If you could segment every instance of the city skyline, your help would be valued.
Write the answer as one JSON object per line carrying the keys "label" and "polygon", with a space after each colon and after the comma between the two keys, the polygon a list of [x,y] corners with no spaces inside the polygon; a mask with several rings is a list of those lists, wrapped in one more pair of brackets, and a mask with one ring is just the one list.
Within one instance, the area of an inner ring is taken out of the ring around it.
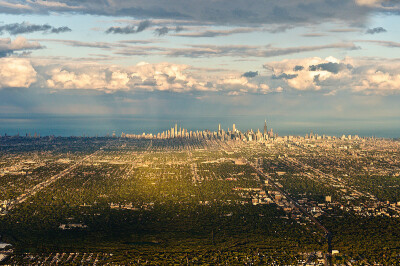
{"label": "city skyline", "polygon": [[[316,133],[312,130],[304,135],[298,134],[294,134],[280,135],[274,131],[272,127],[268,128],[266,119],[265,118],[263,127],[260,131],[260,128],[255,129],[251,128],[241,130],[236,127],[236,123],[233,123],[231,127],[223,128],[219,122],[215,130],[206,128],[200,129],[189,129],[184,127],[180,122],[176,122],[170,129],[163,129],[160,131],[146,132],[144,129],[142,133],[133,133],[126,130],[117,135],[114,129],[110,135],[109,131],[106,135],[101,135],[97,134],[94,136],[83,134],[81,136],[77,135],[71,135],[71,137],[102,137],[142,139],[169,139],[180,138],[184,139],[193,138],[198,139],[231,140],[253,142],[264,142],[269,140],[276,141],[284,141],[296,139],[334,140],[337,139],[346,140],[375,137],[376,136],[366,136],[355,134],[348,134],[342,133],[338,135],[334,135],[320,134]],[[53,134],[51,135],[42,135],[35,131],[34,133],[28,132],[21,134],[19,133],[12,135],[4,133],[4,137],[25,137],[29,138],[52,137],[59,137]],[[0,138],[3,137],[1,134]]]}
{"label": "city skyline", "polygon": [[[232,139],[250,141],[262,141],[267,140],[270,138],[277,138],[279,134],[274,134],[272,127],[269,132],[266,129],[267,127],[265,119],[264,130],[262,134],[259,128],[257,131],[253,131],[253,129],[249,129],[242,131],[238,130],[235,123],[233,123],[231,129],[228,127],[226,131],[222,128],[220,123],[219,123],[216,131],[207,129],[199,130],[190,130],[185,128],[180,125],[178,131],[178,123],[175,123],[175,126],[161,132],[151,133],[147,132],[143,132],[142,134],[121,133],[121,138],[134,138],[141,139],[139,138],[154,139],[185,138],[203,138],[228,139]],[[113,133],[113,137],[116,137],[115,133]]]}

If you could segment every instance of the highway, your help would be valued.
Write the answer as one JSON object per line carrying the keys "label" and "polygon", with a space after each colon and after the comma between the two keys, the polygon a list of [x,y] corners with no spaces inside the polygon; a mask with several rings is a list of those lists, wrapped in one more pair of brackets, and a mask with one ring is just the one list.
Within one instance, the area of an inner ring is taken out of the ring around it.
{"label": "highway", "polygon": [[26,192],[17,197],[16,199],[9,204],[4,212],[5,213],[6,213],[14,208],[19,204],[23,203],[24,202],[29,198],[50,185],[59,179],[65,176],[75,169],[85,161],[91,158],[99,153],[103,149],[100,149],[93,153],[78,161],[66,169],[59,173],[40,183],[36,185],[30,189]]}
{"label": "highway", "polygon": [[[332,244],[331,246],[332,235],[330,231],[317,220],[314,216],[307,212],[307,210],[302,206],[294,199],[291,197],[284,191],[277,186],[273,180],[260,169],[255,166],[255,165],[251,163],[246,160],[249,166],[251,166],[258,174],[261,177],[262,181],[267,180],[268,180],[270,185],[276,190],[279,192],[290,202],[299,210],[306,216],[320,229],[324,232],[328,243],[328,251],[327,260],[330,260],[330,256],[332,252]],[[330,262],[327,262],[327,265],[330,265]]]}

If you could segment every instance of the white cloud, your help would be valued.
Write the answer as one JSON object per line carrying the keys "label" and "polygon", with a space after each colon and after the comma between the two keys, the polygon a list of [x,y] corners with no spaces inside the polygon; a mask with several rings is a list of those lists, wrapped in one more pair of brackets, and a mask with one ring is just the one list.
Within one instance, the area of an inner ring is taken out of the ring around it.
{"label": "white cloud", "polygon": [[192,77],[190,73],[185,72],[190,66],[170,63],[165,63],[151,64],[142,62],[134,66],[126,67],[112,66],[93,64],[87,64],[83,67],[78,67],[70,65],[66,66],[60,66],[48,69],[46,72],[49,77],[44,86],[54,89],[87,89],[100,90],[110,92],[118,90],[145,90],[152,91],[156,90],[163,91],[170,91],[181,92],[195,90],[209,90],[203,86],[205,83]]}
{"label": "white cloud", "polygon": [[231,74],[217,80],[216,85],[219,91],[223,91],[228,92],[229,95],[237,95],[249,93],[267,94],[273,92],[268,85],[260,81],[260,82],[251,81],[246,77],[242,75],[235,74]]}
{"label": "white cloud", "polygon": [[362,76],[359,83],[354,86],[355,91],[363,92],[366,94],[376,94],[385,95],[389,94],[400,93],[400,74],[397,69],[395,74],[393,71],[387,70],[378,70],[371,68],[365,71]]}
{"label": "white cloud", "polygon": [[322,59],[318,57],[313,58],[293,59],[267,63],[263,66],[272,72],[272,75],[278,79],[281,84],[293,89],[303,91],[305,90],[314,91],[322,90],[327,91],[324,95],[334,95],[340,90],[346,90],[358,93],[386,95],[400,93],[400,62],[396,61],[388,61],[384,59],[371,59],[353,58],[347,57],[341,60],[333,57],[329,57]]}
{"label": "white cloud", "polygon": [[289,89],[303,91],[322,91],[324,95],[335,95],[340,91],[346,91],[355,93],[387,95],[400,93],[400,61],[371,58],[350,58],[338,59],[330,56],[324,59],[317,57],[276,61],[267,63],[263,66],[271,73],[248,78],[236,71],[213,71],[209,69],[194,68],[189,65],[165,62],[161,63],[151,63],[141,62],[129,67],[88,62],[81,62],[80,65],[46,60],[8,57],[0,59],[0,88],[9,87],[29,87],[33,86],[51,89],[53,91],[69,89],[82,90],[95,90],[110,93],[118,91],[170,91],[180,93],[205,92],[216,92],[231,95],[279,93]]}
{"label": "white cloud", "polygon": [[36,81],[36,74],[37,74],[35,70],[27,59],[13,58],[0,58],[0,88],[11,87],[28,87]]}
{"label": "white cloud", "polygon": [[345,69],[337,73],[330,71],[326,68],[322,67],[313,67],[316,66],[325,66],[330,63],[333,65],[339,64],[348,65],[349,63],[347,58],[341,61],[333,57],[327,57],[325,60],[318,57],[312,57],[314,58],[294,59],[288,59],[281,61],[270,62],[264,65],[264,67],[271,70],[275,76],[280,77],[283,75],[291,77],[283,79],[290,87],[299,90],[320,90],[321,88],[320,82],[331,80],[337,80],[347,78],[349,78],[350,73],[350,69]]}
{"label": "white cloud", "polygon": [[80,73],[80,71],[72,70],[67,70],[59,68],[55,68],[50,71],[51,78],[47,80],[47,85],[49,88],[58,89],[105,89],[112,90],[117,85],[120,90],[126,88],[126,84],[122,83],[123,79],[117,79],[115,80],[111,79],[108,83],[106,80],[106,76],[105,72],[101,72],[96,70],[85,73]]}
{"label": "white cloud", "polygon": [[213,91],[226,92],[239,91],[242,93],[267,93],[271,92],[267,84],[250,82],[246,77],[241,76],[241,73],[215,74],[211,74],[203,69],[193,69],[190,65],[168,63],[168,62],[152,64],[144,62],[141,62],[136,65],[128,67],[111,66],[95,64],[87,64],[81,67],[68,65],[52,67],[47,65],[45,73],[48,77],[42,86],[54,89],[89,89],[110,92],[119,90],[134,91],[174,91],[172,92]]}
{"label": "white cloud", "polygon": [[19,36],[12,41],[10,38],[0,38],[0,57],[10,54],[16,51],[22,51],[40,49],[44,47],[39,44],[39,43],[35,41],[33,42],[27,40],[26,38]]}

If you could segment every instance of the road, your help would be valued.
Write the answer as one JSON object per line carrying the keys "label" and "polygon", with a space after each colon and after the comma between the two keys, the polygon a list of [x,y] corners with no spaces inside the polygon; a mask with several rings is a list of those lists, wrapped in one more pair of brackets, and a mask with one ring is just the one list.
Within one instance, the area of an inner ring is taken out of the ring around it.
{"label": "road", "polygon": [[[252,167],[261,177],[261,179],[268,180],[272,187],[279,192],[290,202],[299,210],[306,216],[320,229],[324,232],[328,243],[328,253],[327,260],[330,260],[330,255],[332,252],[332,244],[331,246],[332,235],[330,231],[317,220],[314,216],[307,212],[307,210],[296,201],[296,200],[291,197],[277,185],[275,184],[274,180],[273,180],[260,169],[258,168],[253,164],[249,162],[248,161],[248,165]],[[330,265],[330,262],[327,262],[328,265]]]}
{"label": "road", "polygon": [[59,173],[40,183],[36,185],[23,194],[19,196],[13,201],[8,205],[4,213],[6,213],[14,208],[19,204],[23,203],[24,202],[29,198],[33,196],[37,193],[43,189],[47,187],[59,179],[65,176],[75,169],[85,161],[91,158],[96,155],[102,151],[102,148],[78,161],[66,169]]}

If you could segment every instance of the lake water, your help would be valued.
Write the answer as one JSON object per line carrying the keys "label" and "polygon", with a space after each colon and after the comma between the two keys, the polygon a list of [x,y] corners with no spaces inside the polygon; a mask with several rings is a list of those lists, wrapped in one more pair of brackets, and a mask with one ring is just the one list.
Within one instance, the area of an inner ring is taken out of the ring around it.
{"label": "lake water", "polygon": [[[257,130],[258,128],[262,131],[265,119],[261,116],[191,117],[170,117],[156,116],[150,117],[121,115],[99,116],[67,116],[45,115],[25,115],[0,115],[0,134],[16,135],[18,132],[21,136],[29,133],[33,135],[35,132],[43,136],[49,135],[62,136],[104,136],[115,132],[119,136],[122,132],[129,133],[140,134],[144,132],[149,133],[157,133],[172,128],[176,122],[180,126],[189,130],[217,130],[219,122],[224,129],[232,128],[232,124],[235,123],[237,128],[243,132],[249,129]],[[281,117],[272,117],[267,120],[268,128],[272,127],[277,134],[282,135],[304,135],[312,131],[321,135],[325,134],[330,135],[341,136],[342,134],[351,135],[384,137],[395,138],[400,137],[400,123],[399,119],[371,121],[361,120],[325,119],[303,120],[295,120],[283,116]]]}

